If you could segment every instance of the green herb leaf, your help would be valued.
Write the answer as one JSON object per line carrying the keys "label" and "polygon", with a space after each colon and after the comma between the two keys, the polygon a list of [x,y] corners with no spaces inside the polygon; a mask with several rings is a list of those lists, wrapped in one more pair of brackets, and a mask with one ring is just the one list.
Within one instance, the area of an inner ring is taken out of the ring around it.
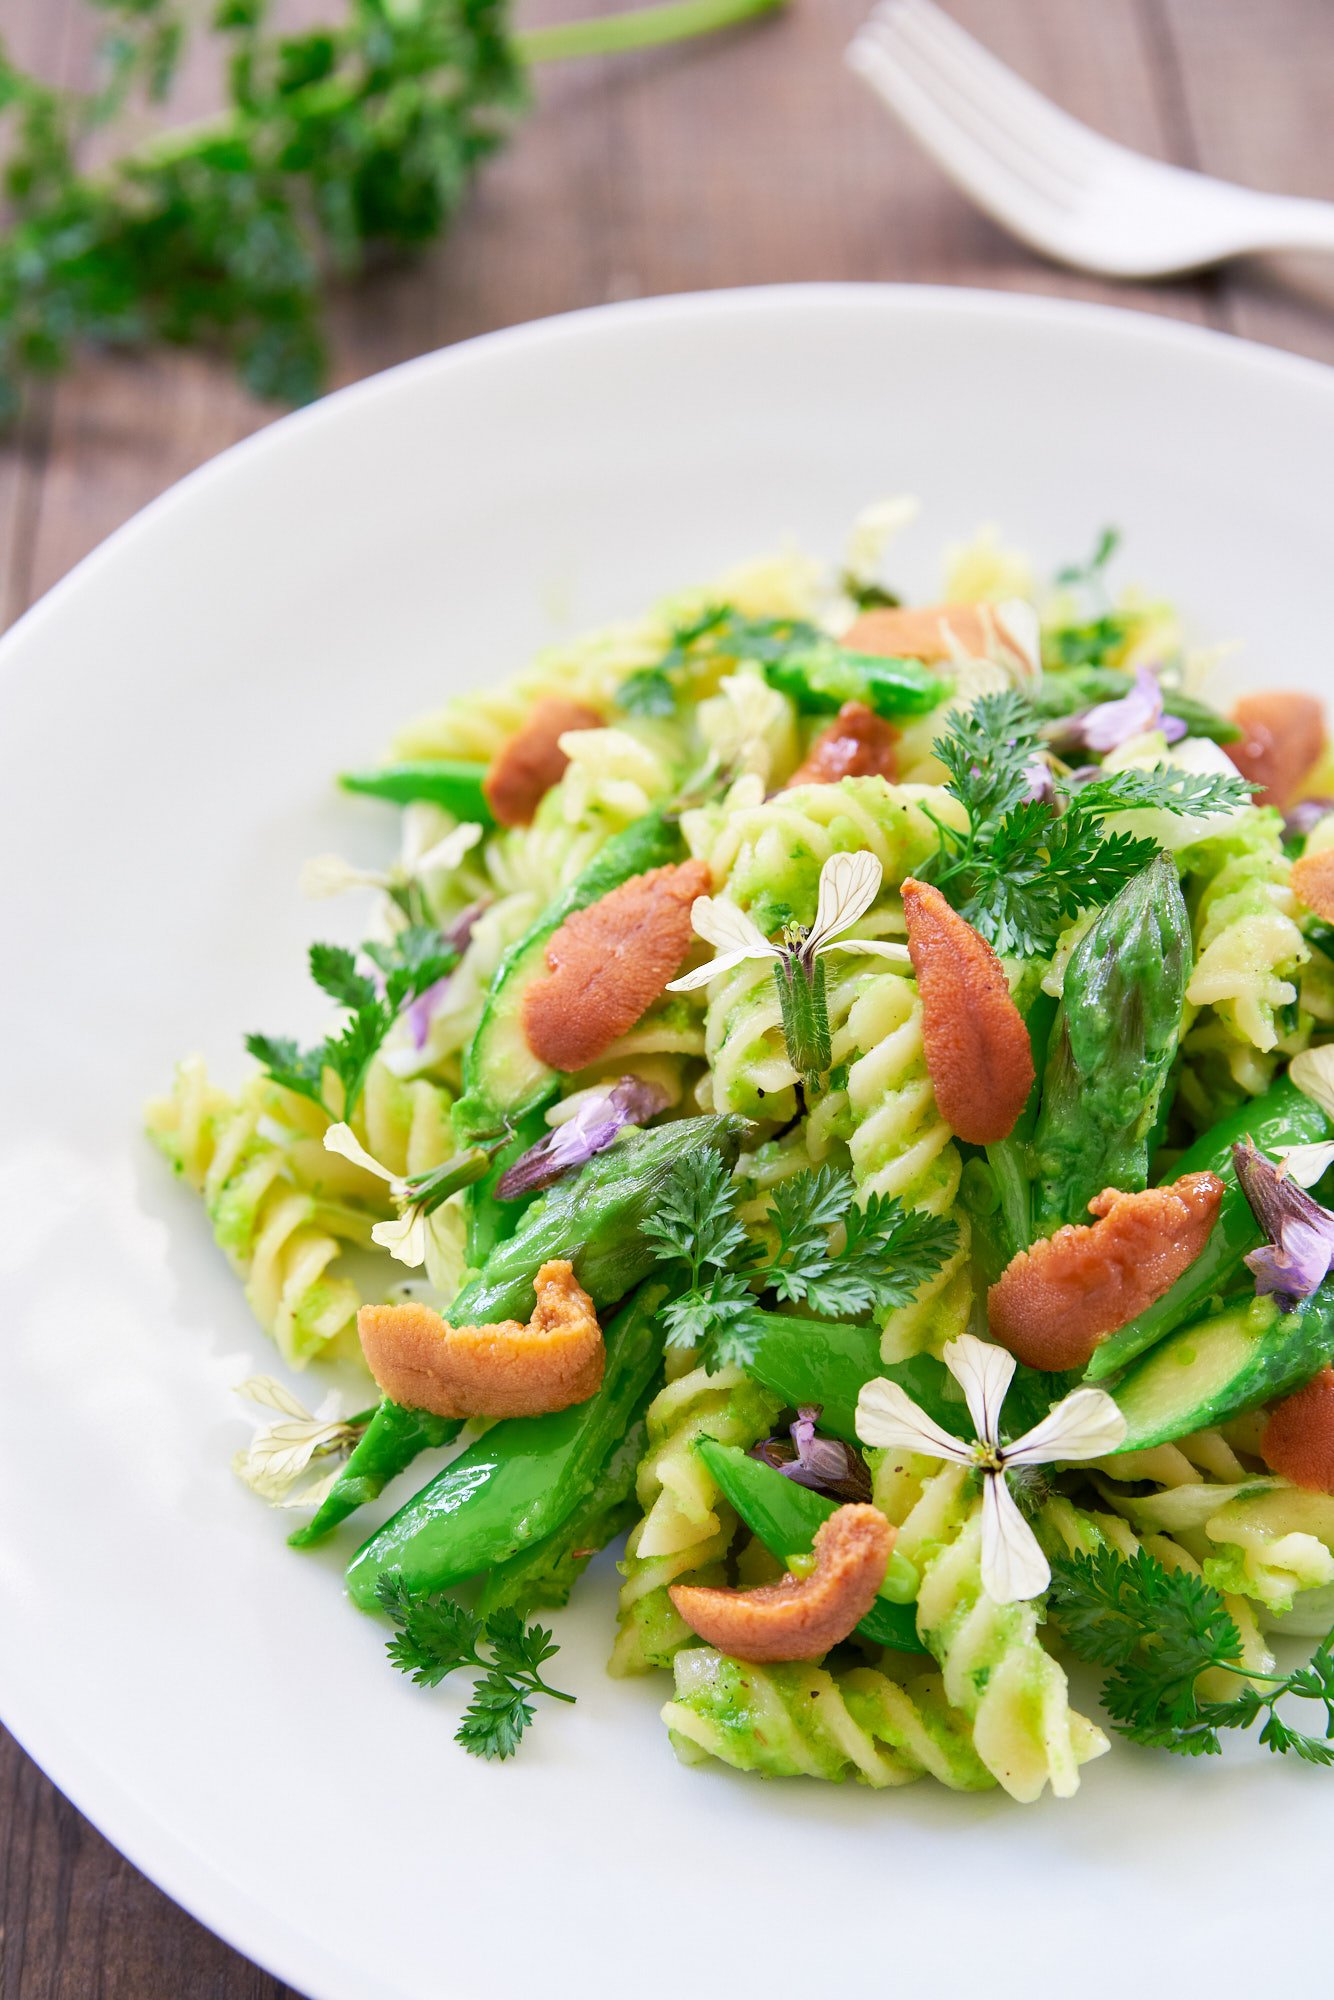
{"label": "green herb leaf", "polygon": [[636,670],[617,688],[616,701],[628,713],[643,717],[661,718],[674,715],[676,707],[676,695],[669,677],[661,666]]}
{"label": "green herb leaf", "polygon": [[310,947],[309,964],[311,975],[319,987],[344,1008],[355,1009],[372,1005],[378,997],[374,980],[355,971],[355,954],[347,948],[316,942]]}
{"label": "green herb leaf", "polygon": [[526,1628],[515,1611],[503,1608],[484,1621],[442,1592],[415,1598],[399,1575],[382,1578],[378,1592],[380,1603],[397,1628],[387,1647],[390,1661],[419,1685],[433,1687],[463,1665],[480,1671],[455,1738],[471,1754],[502,1760],[513,1755],[534,1714],[531,1697],[538,1694],[569,1703],[575,1698],[546,1684],[539,1669],[558,1651],[550,1630],[535,1624]]}
{"label": "green herb leaf", "polygon": [[[1128,1560],[1107,1548],[1096,1553],[1055,1560],[1049,1606],[1072,1650],[1081,1658],[1110,1669],[1102,1700],[1119,1731],[1136,1741],[1184,1755],[1217,1754],[1222,1730],[1246,1730],[1262,1719],[1259,1740],[1275,1754],[1292,1754],[1315,1764],[1334,1764],[1334,1633],[1327,1636],[1306,1666],[1287,1676],[1250,1673],[1243,1662],[1240,1636],[1220,1593],[1188,1569],[1169,1570],[1143,1548]],[[1324,1733],[1305,1735],[1277,1714],[1275,1705],[1287,1697],[1310,1701],[1324,1707]],[[1198,1677],[1208,1669],[1222,1669],[1242,1682],[1235,1698],[1221,1702],[1200,1697]]]}

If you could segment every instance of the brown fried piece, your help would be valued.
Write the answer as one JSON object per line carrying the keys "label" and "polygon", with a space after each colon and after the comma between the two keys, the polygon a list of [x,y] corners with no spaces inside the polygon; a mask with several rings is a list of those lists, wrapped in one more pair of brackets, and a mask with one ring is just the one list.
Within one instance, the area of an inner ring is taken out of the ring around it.
{"label": "brown fried piece", "polygon": [[570,1074],[598,1059],[638,1021],[682,967],[692,947],[691,907],[696,898],[707,893],[712,882],[706,862],[696,860],[661,867],[631,878],[566,920],[545,946],[549,975],[531,984],[523,1001],[523,1029],[532,1053],[550,1067]]}
{"label": "brown fried piece", "polygon": [[1325,850],[1314,854],[1301,857],[1293,866],[1290,879],[1293,892],[1306,907],[1327,922],[1334,922],[1334,850]]}
{"label": "brown fried piece", "polygon": [[877,775],[893,780],[897,773],[896,745],[899,732],[862,702],[845,702],[832,723],[814,740],[805,759],[788,780],[784,789],[807,784],[833,783],[845,777]]}
{"label": "brown fried piece", "polygon": [[818,1659],[850,1633],[871,1608],[885,1576],[897,1531],[877,1509],[864,1503],[840,1506],[818,1529],[814,1543],[815,1569],[808,1578],[789,1577],[748,1591],[683,1584],[669,1585],[669,1595],[678,1612],[700,1637],[731,1658],[756,1663]]}
{"label": "brown fried piece", "polygon": [[589,706],[554,695],[537,700],[521,729],[503,745],[489,769],[482,788],[495,820],[502,826],[530,825],[541,799],[562,777],[570,761],[558,743],[563,733],[604,727],[604,717]]}
{"label": "brown fried piece", "polygon": [[1301,786],[1326,747],[1326,732],[1323,706],[1317,698],[1299,691],[1271,690],[1244,694],[1233,707],[1232,718],[1242,730],[1241,740],[1226,745],[1227,754],[1243,776],[1262,787],[1254,803],[1285,808],[1299,795]]}
{"label": "brown fried piece", "polygon": [[1327,1365],[1310,1382],[1275,1405],[1268,1418],[1260,1442],[1260,1454],[1271,1470],[1303,1489],[1334,1495],[1334,1369]]}
{"label": "brown fried piece", "polygon": [[924,1054],[940,1115],[958,1136],[975,1145],[993,1143],[1008,1136],[1023,1109],[1035,1076],[1029,1034],[1010,994],[1003,968],[991,946],[949,905],[939,891],[910,877],[901,884],[909,951],[922,1003]]}
{"label": "brown fried piece", "polygon": [[452,1327],[436,1312],[421,1303],[367,1305],[358,1313],[358,1330],[365,1359],[381,1391],[398,1404],[448,1418],[525,1417],[553,1412],[587,1400],[601,1387],[605,1357],[603,1338],[592,1301],[579,1284],[568,1260],[544,1263],[535,1280],[536,1304],[528,1324],[508,1320],[487,1326]]}
{"label": "brown fried piece", "polygon": [[924,607],[881,607],[864,611],[842,636],[840,643],[851,650],[887,657],[909,657],[929,664],[949,660],[959,655],[977,658],[991,657],[998,646],[1022,657],[1025,651],[1008,628],[995,605],[973,603]]}
{"label": "brown fried piece", "polygon": [[1092,1225],[1066,1225],[1016,1256],[988,1292],[988,1322],[991,1335],[1026,1365],[1046,1371],[1084,1367],[1099,1343],[1161,1298],[1199,1255],[1213,1229],[1225,1184],[1210,1171],[1188,1174],[1170,1186],[1129,1193],[1107,1188],[1088,1207],[1100,1220]]}

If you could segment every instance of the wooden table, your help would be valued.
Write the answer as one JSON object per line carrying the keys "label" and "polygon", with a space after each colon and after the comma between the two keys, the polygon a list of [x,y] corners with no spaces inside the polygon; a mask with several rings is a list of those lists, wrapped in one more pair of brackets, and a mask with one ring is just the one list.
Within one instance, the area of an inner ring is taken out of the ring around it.
{"label": "wooden table", "polygon": [[[1334,262],[1292,258],[1162,288],[1112,287],[1044,267],[970,210],[843,68],[840,55],[866,0],[795,0],[787,17],[692,47],[555,67],[538,80],[535,107],[510,149],[486,171],[445,249],[337,308],[337,381],[353,380],[423,351],[497,327],[615,298],[783,280],[878,279],[972,284],[1107,300],[1179,316],[1334,362]],[[950,0],[955,16],[1070,110],[1133,147],[1261,187],[1334,198],[1334,21],[1323,0]],[[0,2000],[276,2000],[290,1992],[206,1933],[119,1857],[0,1731]],[[193,355],[158,355],[138,361],[95,360],[30,409],[18,439],[0,455],[0,621],[10,621],[129,515],[194,466],[272,419],[214,365]],[[90,45],[81,0],[4,0],[2,27],[16,49],[68,78],[81,75]],[[531,0],[522,17],[534,21],[595,11],[589,0]]]}

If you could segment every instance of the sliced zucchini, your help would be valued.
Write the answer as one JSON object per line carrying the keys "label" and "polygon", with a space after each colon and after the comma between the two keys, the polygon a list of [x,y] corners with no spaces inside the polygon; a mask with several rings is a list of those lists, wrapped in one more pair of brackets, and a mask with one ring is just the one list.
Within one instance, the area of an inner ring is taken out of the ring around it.
{"label": "sliced zucchini", "polygon": [[1281,1313],[1272,1298],[1250,1297],[1177,1331],[1131,1368],[1111,1393],[1127,1420],[1128,1433],[1120,1451],[1142,1450],[1224,1421],[1238,1413],[1285,1394],[1313,1376],[1334,1351],[1334,1296],[1324,1288],[1291,1313]]}

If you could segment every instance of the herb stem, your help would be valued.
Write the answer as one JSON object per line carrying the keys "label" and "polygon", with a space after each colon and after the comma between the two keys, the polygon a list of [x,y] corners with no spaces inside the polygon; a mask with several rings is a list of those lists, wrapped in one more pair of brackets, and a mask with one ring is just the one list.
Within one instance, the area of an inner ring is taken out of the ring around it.
{"label": "herb stem", "polygon": [[582,19],[533,29],[514,35],[514,45],[521,60],[531,64],[666,45],[719,31],[786,7],[787,0],[665,0],[665,3],[603,17]]}

